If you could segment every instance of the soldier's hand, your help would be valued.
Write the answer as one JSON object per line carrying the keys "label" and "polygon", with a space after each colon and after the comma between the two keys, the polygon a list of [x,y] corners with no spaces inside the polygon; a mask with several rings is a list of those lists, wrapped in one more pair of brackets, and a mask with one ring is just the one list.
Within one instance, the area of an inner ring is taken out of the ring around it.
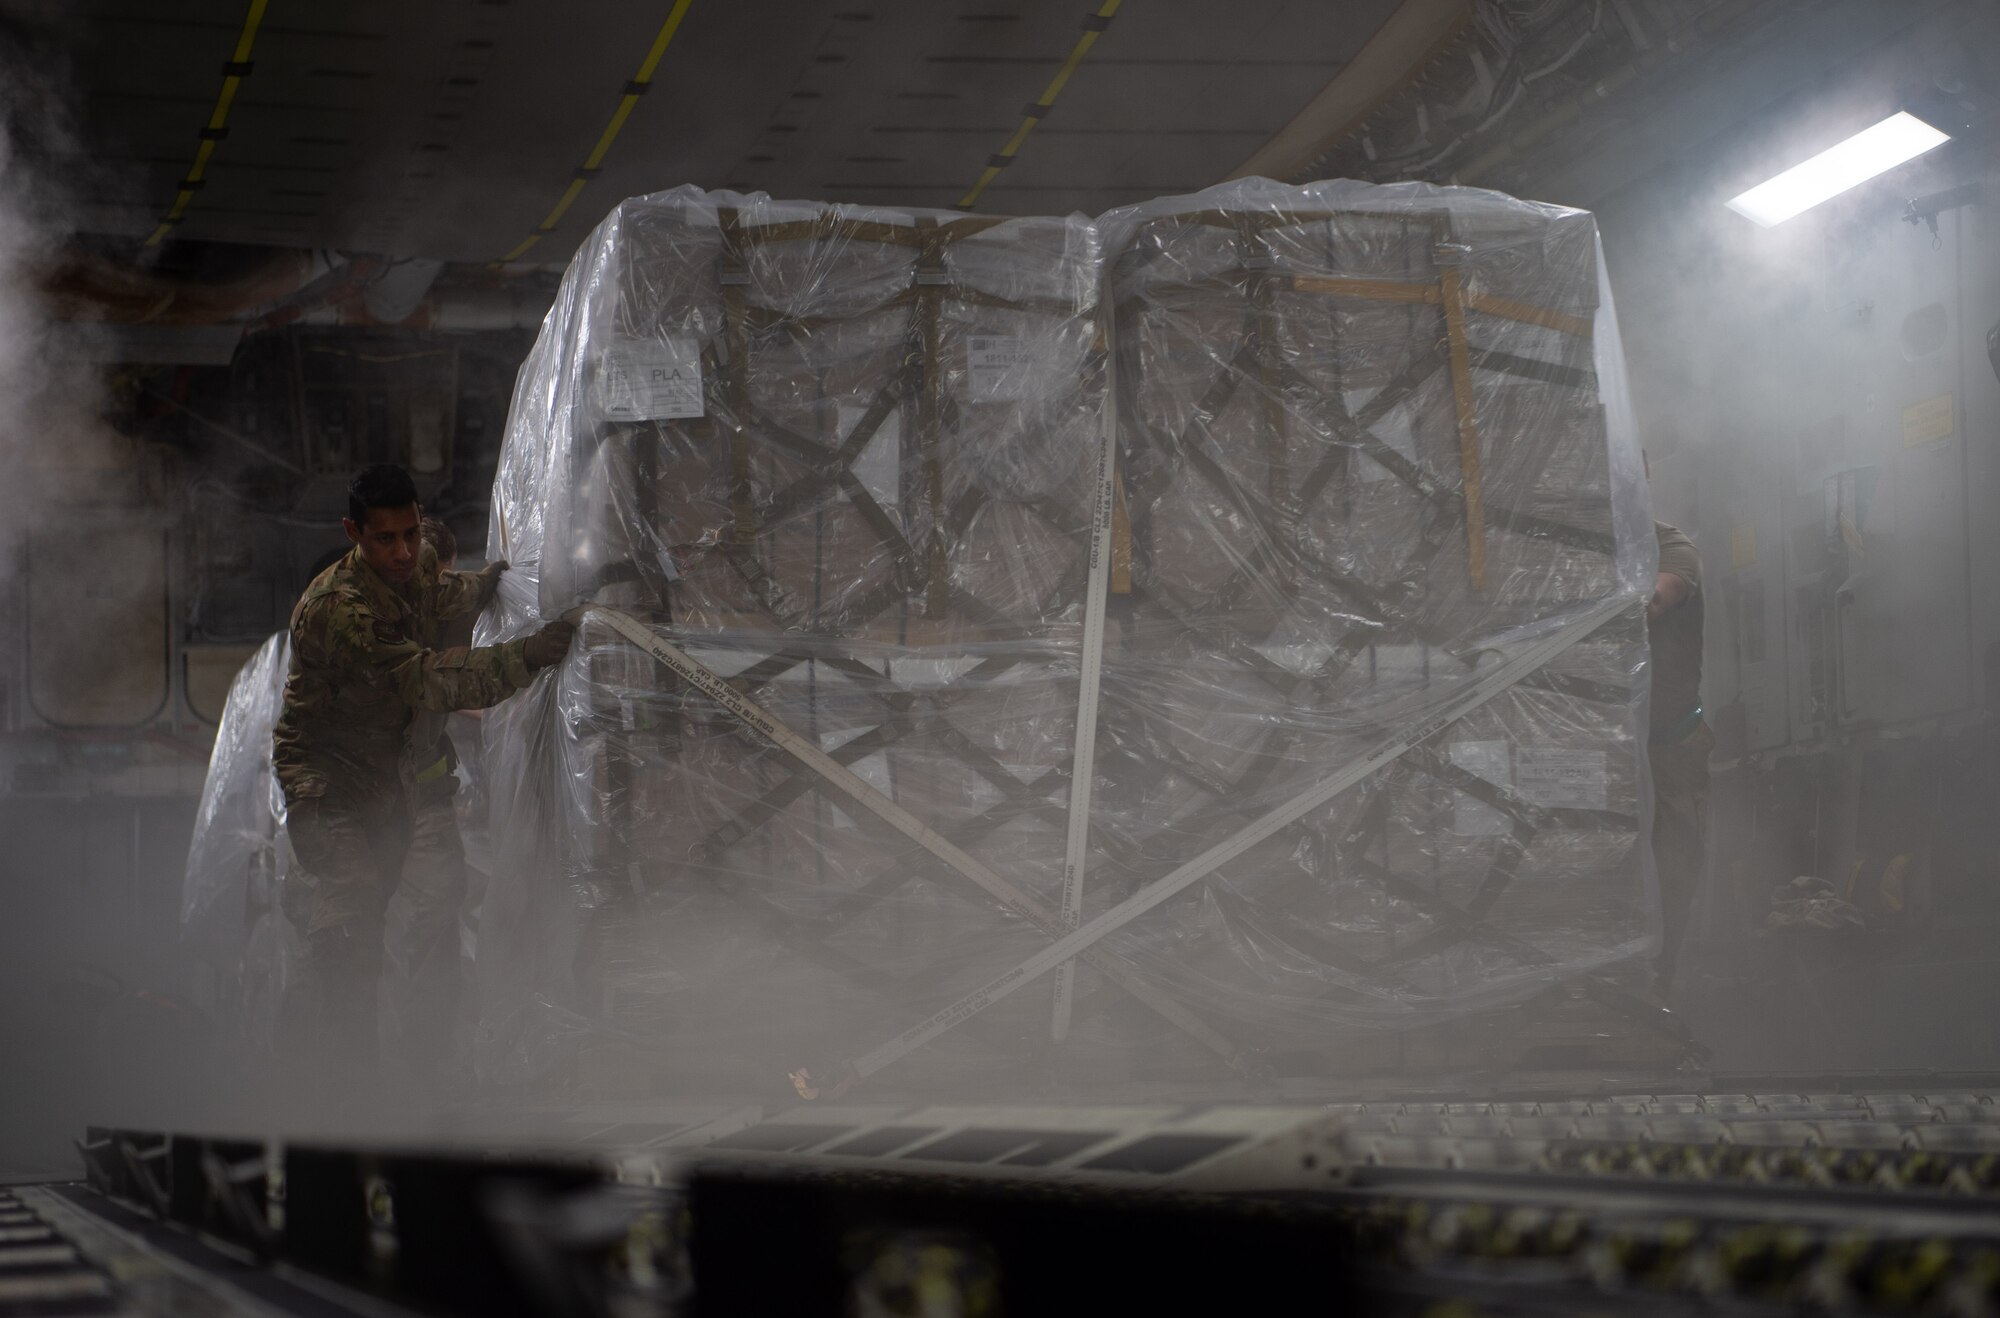
{"label": "soldier's hand", "polygon": [[1649,621],[1676,607],[1688,597],[1692,589],[1687,581],[1675,573],[1662,572],[1657,575],[1656,589],[1648,604],[1647,615]]}
{"label": "soldier's hand", "polygon": [[492,599],[497,589],[501,576],[510,566],[506,560],[497,560],[486,564],[476,575],[479,583],[478,590],[482,606]]}
{"label": "soldier's hand", "polygon": [[537,670],[558,663],[563,659],[576,632],[576,625],[559,619],[548,623],[526,640],[523,651],[524,661],[530,670]]}

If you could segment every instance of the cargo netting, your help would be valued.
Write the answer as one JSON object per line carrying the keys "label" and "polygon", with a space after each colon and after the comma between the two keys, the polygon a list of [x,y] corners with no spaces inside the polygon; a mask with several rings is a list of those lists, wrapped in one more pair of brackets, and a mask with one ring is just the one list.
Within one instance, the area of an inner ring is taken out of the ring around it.
{"label": "cargo netting", "polygon": [[495,871],[482,918],[480,1063],[487,1076],[610,1094],[792,1082],[822,1095],[884,1070],[910,1086],[1189,1075],[1305,1057],[1333,1066],[1362,1039],[1503,1005],[1650,950],[1658,922],[1647,850],[1645,610],[1655,546],[1595,224],[1589,214],[1461,188],[1243,181],[1087,218],[1010,218],[802,203],[685,188],[622,203],[582,246],[520,378],[494,493],[488,555],[512,562],[480,643],[571,614],[582,629],[568,660],[486,720]]}

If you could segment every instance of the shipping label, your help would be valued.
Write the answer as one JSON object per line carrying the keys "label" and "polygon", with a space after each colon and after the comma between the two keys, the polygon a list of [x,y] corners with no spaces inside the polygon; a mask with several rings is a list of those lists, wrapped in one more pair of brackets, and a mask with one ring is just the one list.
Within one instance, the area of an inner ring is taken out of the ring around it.
{"label": "shipping label", "polygon": [[973,398],[984,401],[1012,401],[1031,397],[1035,383],[1032,356],[1028,349],[1027,340],[1017,335],[971,335],[967,340],[969,389]]}
{"label": "shipping label", "polygon": [[602,402],[605,415],[611,419],[634,421],[696,418],[705,415],[699,342],[689,338],[669,337],[662,339],[620,342],[609,349],[604,356],[601,376]]}
{"label": "shipping label", "polygon": [[1518,792],[1529,801],[1548,808],[1601,809],[1606,808],[1606,752],[1552,747],[1524,747],[1518,749],[1515,761],[1515,785]]}

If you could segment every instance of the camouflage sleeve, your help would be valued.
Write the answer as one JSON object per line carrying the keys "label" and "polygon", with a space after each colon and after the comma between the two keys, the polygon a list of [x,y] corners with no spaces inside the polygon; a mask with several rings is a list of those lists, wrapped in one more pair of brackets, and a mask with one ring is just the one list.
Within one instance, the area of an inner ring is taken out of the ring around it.
{"label": "camouflage sleeve", "polygon": [[1659,572],[1678,576],[1697,592],[1701,585],[1701,558],[1692,540],[1680,530],[1665,523],[1655,522],[1659,553]]}
{"label": "camouflage sleeve", "polygon": [[524,640],[489,647],[428,650],[378,624],[372,611],[355,601],[327,595],[305,605],[294,627],[294,642],[304,662],[323,665],[387,685],[412,709],[442,712],[490,707],[531,682],[532,675],[523,658]]}
{"label": "camouflage sleeve", "polygon": [[437,620],[444,622],[478,612],[485,604],[481,581],[477,574],[445,570],[438,572],[436,600]]}

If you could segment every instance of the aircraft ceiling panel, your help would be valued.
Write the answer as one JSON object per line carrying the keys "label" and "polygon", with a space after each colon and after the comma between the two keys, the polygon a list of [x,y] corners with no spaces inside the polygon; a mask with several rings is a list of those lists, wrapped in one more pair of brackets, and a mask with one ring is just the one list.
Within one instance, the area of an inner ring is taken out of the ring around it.
{"label": "aircraft ceiling panel", "polygon": [[[175,237],[382,252],[476,262],[500,260],[540,227],[577,177],[673,6],[665,0],[590,0],[561,6],[512,0],[355,0],[339,5],[270,0],[236,99]],[[686,182],[886,205],[951,206],[972,186],[1069,55],[1095,6],[1079,0],[815,0],[756,5],[693,0],[650,85],[581,193],[523,260],[559,262],[618,199]],[[1057,104],[979,204],[999,211],[1100,210],[1158,192],[1197,189],[1227,172],[1298,110],[1376,30],[1396,0],[1247,0],[1230,6],[1154,0],[1122,8],[1075,71]],[[71,205],[82,228],[143,239],[167,214],[192,163],[247,10],[243,0],[0,0],[0,18],[43,31],[67,57],[74,123],[87,161],[75,173]]]}

